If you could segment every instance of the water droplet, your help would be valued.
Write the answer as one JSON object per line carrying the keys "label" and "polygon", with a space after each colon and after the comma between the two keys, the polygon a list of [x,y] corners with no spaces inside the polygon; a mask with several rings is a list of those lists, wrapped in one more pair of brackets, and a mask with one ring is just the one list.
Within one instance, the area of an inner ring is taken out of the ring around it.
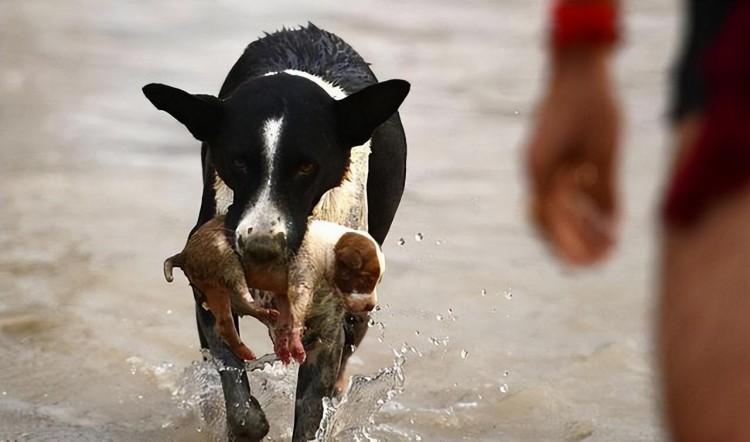
{"label": "water droplet", "polygon": [[138,395],[137,398],[139,399],[143,399],[143,395]]}
{"label": "water droplet", "polygon": [[418,242],[423,240],[424,239],[424,235],[422,233],[418,233],[416,234],[415,235],[415,240],[418,241]]}
{"label": "water droplet", "polygon": [[483,398],[481,394],[479,395],[478,396],[478,400],[482,400]]}
{"label": "water droplet", "polygon": [[503,376],[505,377],[509,376],[509,371],[504,371]]}
{"label": "water droplet", "polygon": [[357,348],[357,346],[353,344],[350,346],[350,350],[353,352],[355,352]]}
{"label": "water droplet", "polygon": [[418,336],[420,335],[420,331],[419,330],[415,330],[415,335]]}
{"label": "water droplet", "polygon": [[171,315],[173,313],[171,309],[167,310],[166,309],[166,314],[169,315]]}
{"label": "water droplet", "polygon": [[466,359],[468,356],[468,351],[464,349],[462,349],[461,352],[461,357],[462,359]]}
{"label": "water droplet", "polygon": [[415,422],[413,418],[411,418],[410,421],[411,424],[414,424]]}
{"label": "water droplet", "polygon": [[518,115],[519,113],[518,109],[517,111],[516,109],[514,112],[515,115]]}
{"label": "water droplet", "polygon": [[400,244],[401,246],[405,244],[405,242],[404,238],[399,238],[397,242],[399,246]]}
{"label": "water droplet", "polygon": [[497,309],[493,307],[492,309],[492,313],[496,313],[497,311]]}
{"label": "water droplet", "polygon": [[437,241],[436,239],[435,244],[439,246],[442,245],[442,241],[438,240]]}
{"label": "water droplet", "polygon": [[460,386],[459,385],[459,383],[458,382],[454,382],[453,386],[456,387]]}
{"label": "water droplet", "polygon": [[499,388],[500,392],[504,394],[508,392],[508,385],[506,384],[502,384]]}
{"label": "water droplet", "polygon": [[440,314],[436,315],[436,317],[437,321],[441,321],[445,318],[441,315]]}
{"label": "water droplet", "polygon": [[417,441],[421,441],[422,439],[422,438],[419,434],[415,434],[415,440]]}
{"label": "water droplet", "polygon": [[511,300],[513,295],[512,293],[512,289],[509,288],[504,291],[504,295],[507,300]]}
{"label": "water droplet", "polygon": [[7,394],[6,390],[5,392],[4,390],[2,393],[3,396],[6,396]]}
{"label": "water droplet", "polygon": [[382,343],[384,341],[384,337],[383,336],[379,336],[378,339],[378,341]]}
{"label": "water droplet", "polygon": [[487,291],[486,289],[482,289],[480,293],[482,295],[480,296],[485,296],[487,295]]}

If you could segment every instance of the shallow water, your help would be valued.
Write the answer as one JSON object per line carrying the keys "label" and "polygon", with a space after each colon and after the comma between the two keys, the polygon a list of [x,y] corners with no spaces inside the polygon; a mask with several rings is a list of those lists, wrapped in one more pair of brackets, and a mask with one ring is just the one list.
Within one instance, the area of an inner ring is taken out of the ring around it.
{"label": "shallow water", "polygon": [[[523,0],[447,1],[190,2],[2,0],[0,8],[0,439],[55,440],[209,440],[222,438],[221,400],[213,369],[200,361],[192,298],[183,278],[166,285],[161,274],[162,260],[181,248],[197,214],[200,190],[199,146],[181,126],[149,105],[138,89],[148,82],[164,82],[196,92],[216,92],[243,47],[266,31],[311,22],[342,36],[370,62],[379,78],[406,78],[414,86],[401,112],[410,145],[406,194],[384,250],[389,263],[372,329],[350,363],[350,373],[373,377],[395,363],[394,351],[404,354],[403,385],[364,383],[330,420],[344,441],[369,436],[391,440],[664,440],[659,414],[651,335],[654,234],[653,210],[669,148],[663,120],[667,71],[678,25],[676,1],[627,1],[626,45],[620,52],[616,71],[627,115],[624,185],[626,210],[620,247],[609,263],[586,273],[562,269],[550,258],[526,222],[520,149],[543,77],[544,2]],[[284,439],[291,420],[291,372],[272,367],[254,377],[255,389],[275,392],[267,402],[274,438]],[[245,319],[242,334],[259,355],[271,351],[270,342],[261,326]],[[374,415],[355,398],[391,396]],[[362,420],[362,428],[349,428],[349,421]]]}

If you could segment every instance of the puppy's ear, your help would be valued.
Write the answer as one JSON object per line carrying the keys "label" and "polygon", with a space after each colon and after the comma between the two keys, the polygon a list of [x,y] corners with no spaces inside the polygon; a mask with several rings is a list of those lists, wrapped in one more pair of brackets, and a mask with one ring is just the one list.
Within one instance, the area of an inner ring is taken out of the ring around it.
{"label": "puppy's ear", "polygon": [[363,258],[357,246],[356,241],[351,240],[356,237],[351,233],[347,233],[338,241],[334,249],[335,258],[337,263],[347,269],[354,271],[358,271],[362,269],[364,265]]}
{"label": "puppy's ear", "polygon": [[336,103],[336,111],[341,129],[343,139],[347,147],[353,147],[365,143],[372,135],[375,129],[394,114],[406,97],[410,89],[410,84],[403,80],[390,80],[372,85],[341,100]]}
{"label": "puppy's ear", "polygon": [[194,95],[170,86],[152,83],[143,87],[143,92],[147,98],[157,109],[165,111],[187,127],[193,136],[200,141],[208,141],[217,134],[223,114],[222,102],[218,98],[208,95]]}

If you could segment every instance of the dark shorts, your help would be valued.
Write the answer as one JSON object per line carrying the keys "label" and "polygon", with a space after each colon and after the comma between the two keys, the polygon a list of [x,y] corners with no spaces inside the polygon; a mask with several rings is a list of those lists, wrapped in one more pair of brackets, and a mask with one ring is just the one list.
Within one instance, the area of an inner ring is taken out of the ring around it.
{"label": "dark shorts", "polygon": [[701,113],[700,126],[694,146],[688,146],[668,188],[663,212],[666,223],[672,226],[687,226],[698,221],[715,201],[747,188],[750,183],[750,0],[695,0],[690,2],[690,17],[687,40],[676,71],[674,101],[671,116],[675,122],[692,113]]}

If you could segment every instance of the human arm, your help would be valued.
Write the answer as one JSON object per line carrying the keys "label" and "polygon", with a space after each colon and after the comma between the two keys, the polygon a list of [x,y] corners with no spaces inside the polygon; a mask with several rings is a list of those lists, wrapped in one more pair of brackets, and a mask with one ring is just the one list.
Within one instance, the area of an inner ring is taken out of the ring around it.
{"label": "human arm", "polygon": [[[568,40],[563,48],[555,44],[550,57],[550,74],[548,86],[541,99],[526,152],[531,198],[531,208],[533,221],[547,241],[556,255],[566,262],[577,265],[591,264],[600,260],[610,251],[615,241],[618,206],[616,183],[620,119],[617,100],[613,89],[609,58],[612,51],[612,41],[590,44]],[[606,3],[616,8],[616,2],[603,1],[593,2],[568,1],[563,3]]]}

